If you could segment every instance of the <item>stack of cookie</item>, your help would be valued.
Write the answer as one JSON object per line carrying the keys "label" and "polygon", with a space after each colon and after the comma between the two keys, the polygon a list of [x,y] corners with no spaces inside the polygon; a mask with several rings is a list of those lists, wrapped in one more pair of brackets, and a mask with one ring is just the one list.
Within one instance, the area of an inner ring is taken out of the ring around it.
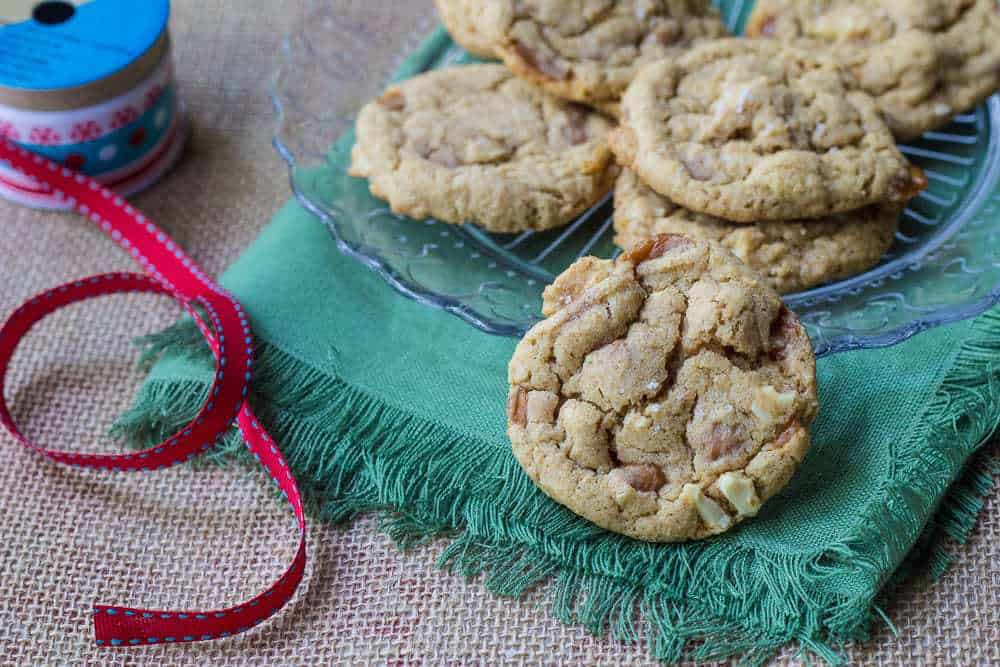
{"label": "stack of cookie", "polygon": [[618,161],[627,166],[614,191],[616,242],[625,248],[655,233],[681,233],[718,241],[768,279],[781,293],[794,292],[859,273],[876,264],[893,241],[901,206],[927,184],[918,170],[907,171],[891,140],[908,141],[948,123],[955,114],[970,110],[1000,88],[1000,10],[995,0],[951,0],[934,3],[886,0],[758,0],[748,21],[747,34],[767,41],[726,40],[698,47],[675,61],[657,63],[641,74],[625,96],[622,127],[611,139]]}
{"label": "stack of cookie", "polygon": [[[1000,88],[1000,9],[994,0],[756,0],[746,27],[746,36],[804,43],[810,51],[830,53],[850,74],[851,86],[871,94],[898,141],[912,141],[925,132],[946,125],[954,115],[971,110]],[[705,0],[436,0],[442,20],[456,42],[478,56],[501,59],[513,72],[562,98],[587,104],[616,116],[620,96],[642,65],[673,57],[699,40],[728,36],[716,10]]]}
{"label": "stack of cookie", "polygon": [[[502,60],[503,65],[466,66],[427,74],[393,87],[361,112],[351,174],[368,178],[373,194],[387,200],[397,213],[458,224],[471,222],[493,232],[541,231],[566,224],[601,199],[615,182],[615,241],[625,249],[658,233],[680,233],[718,241],[762,274],[781,292],[794,292],[859,273],[876,264],[893,242],[901,206],[922,187],[922,176],[908,166],[892,141],[912,139],[981,102],[1000,86],[1000,11],[995,0],[954,0],[931,3],[888,0],[758,0],[746,31],[758,40],[727,39],[725,27],[709,0],[536,1],[520,0],[436,0],[442,19],[457,42],[476,55]],[[612,118],[622,123],[607,143]]]}
{"label": "stack of cookie", "polygon": [[904,159],[871,96],[851,88],[851,78],[828,53],[778,41],[731,38],[700,44],[676,59],[660,61],[644,68],[629,86],[622,100],[621,126],[609,137],[612,149],[625,170],[617,184],[614,220],[618,243],[628,248],[641,238],[660,233],[679,233],[717,241],[759,272],[780,292],[793,292],[865,270],[875,264],[892,243],[901,206],[925,185],[922,174]]}

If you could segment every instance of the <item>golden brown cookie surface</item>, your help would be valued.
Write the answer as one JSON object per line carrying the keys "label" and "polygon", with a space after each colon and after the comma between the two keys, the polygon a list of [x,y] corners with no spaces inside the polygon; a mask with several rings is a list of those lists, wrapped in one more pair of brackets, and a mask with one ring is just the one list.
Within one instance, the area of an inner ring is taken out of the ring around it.
{"label": "golden brown cookie surface", "polygon": [[493,0],[484,4],[483,31],[492,42],[497,53],[514,72],[561,97],[586,103],[613,112],[620,95],[642,65],[664,58],[674,58],[697,39],[721,37],[727,34],[717,11],[708,0]]}
{"label": "golden brown cookie surface", "polygon": [[955,114],[968,111],[1000,88],[1000,9],[996,0],[779,0],[758,0],[747,26],[747,35],[773,38],[784,41],[807,37],[831,48],[836,56],[855,76],[859,87],[872,95],[896,136],[903,141],[915,139],[924,132],[945,125]]}
{"label": "golden brown cookie surface", "polygon": [[356,141],[352,154],[351,175],[368,178],[371,193],[388,201],[395,212],[414,218],[432,217],[455,224],[469,221],[495,232],[541,230],[564,224],[599,200],[612,186],[617,171],[605,141],[611,124],[601,115],[548,94],[515,77],[499,64],[466,66],[432,71],[390,87],[379,99],[363,107],[356,124]]}
{"label": "golden brown cookie surface", "polygon": [[463,48],[473,54],[485,58],[496,58],[491,42],[481,32],[476,23],[480,20],[482,9],[483,0],[435,0],[440,18],[453,40]]}
{"label": "golden brown cookie surface", "polygon": [[515,456],[532,479],[547,495],[604,528],[649,541],[682,541],[722,532],[756,511],[787,482],[809,447],[808,428],[817,410],[814,355],[804,330],[773,290],[720,245],[673,235],[663,235],[634,248],[614,261],[583,257],[545,290],[544,320],[531,329],[517,347],[509,366],[509,432]]}
{"label": "golden brown cookie surface", "polygon": [[774,41],[731,38],[702,43],[675,60],[658,62],[644,68],[630,85],[622,101],[621,127],[611,134],[610,143],[620,163],[633,169],[651,188],[688,209],[737,222],[817,218],[877,203],[899,203],[909,199],[917,185],[889,130],[867,94],[847,89],[847,75],[829,56]]}
{"label": "golden brown cookie surface", "polygon": [[860,273],[874,266],[891,246],[898,226],[899,208],[889,206],[872,206],[818,220],[764,222],[753,224],[737,224],[707,215],[694,213],[674,204],[645,185],[629,169],[624,169],[616,182],[614,215],[615,243],[625,249],[660,234],[669,233],[716,241],[725,247],[751,268],[756,270],[780,293],[791,293]]}

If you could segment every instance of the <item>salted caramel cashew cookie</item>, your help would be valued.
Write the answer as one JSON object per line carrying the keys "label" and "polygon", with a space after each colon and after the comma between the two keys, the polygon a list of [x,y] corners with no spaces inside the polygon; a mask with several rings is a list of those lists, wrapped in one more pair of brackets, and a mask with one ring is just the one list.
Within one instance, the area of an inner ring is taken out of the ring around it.
{"label": "salted caramel cashew cookie", "polygon": [[468,52],[484,58],[496,58],[491,42],[481,32],[476,23],[480,20],[483,0],[435,0],[441,21],[454,41]]}
{"label": "salted caramel cashew cookie", "polygon": [[809,447],[808,429],[817,411],[815,361],[806,332],[771,287],[718,244],[675,235],[662,235],[638,245],[614,261],[585,257],[574,264],[544,291],[544,319],[532,328],[518,345],[509,364],[508,432],[517,460],[543,493],[604,528],[643,540],[669,542],[700,538],[723,532],[750,515],[787,483]]}
{"label": "salted caramel cashew cookie", "polygon": [[893,243],[900,215],[900,207],[875,205],[852,211],[814,220],[764,222],[753,224],[737,224],[680,207],[642,183],[631,170],[624,169],[618,178],[614,193],[614,215],[615,243],[625,249],[664,233],[679,234],[720,243],[748,266],[756,271],[781,294],[791,293],[860,273],[876,265]]}
{"label": "salted caramel cashew cookie", "polygon": [[953,115],[970,110],[1000,88],[1000,8],[995,0],[777,0],[758,0],[748,21],[747,34],[756,37],[771,37],[783,41],[806,38],[830,50],[854,75],[856,85],[873,96],[897,138],[902,141],[914,140],[923,133],[948,123]]}
{"label": "salted caramel cashew cookie", "polygon": [[381,97],[365,106],[358,115],[350,175],[367,178],[372,194],[388,201],[393,211],[414,218],[434,217],[441,221],[458,224],[470,221],[492,232],[542,230],[564,224],[599,200],[612,187],[617,170],[605,140],[611,123],[591,110],[556,98],[517,78],[500,64],[464,66],[430,72],[389,87]]}
{"label": "salted caramel cashew cookie", "polygon": [[493,43],[494,50],[515,73],[561,97],[593,105],[608,113],[615,114],[620,96],[641,66],[660,59],[676,57],[698,39],[720,37],[728,34],[718,13],[709,0],[493,0],[483,3],[482,31]]}
{"label": "salted caramel cashew cookie", "polygon": [[620,163],[632,169],[654,190],[690,210],[742,223],[822,217],[878,203],[901,203],[910,198],[919,186],[869,95],[847,89],[848,76],[830,56],[770,40],[750,40],[733,38],[702,43],[678,58],[646,66],[633,81],[622,100],[621,126],[610,135],[610,144]]}

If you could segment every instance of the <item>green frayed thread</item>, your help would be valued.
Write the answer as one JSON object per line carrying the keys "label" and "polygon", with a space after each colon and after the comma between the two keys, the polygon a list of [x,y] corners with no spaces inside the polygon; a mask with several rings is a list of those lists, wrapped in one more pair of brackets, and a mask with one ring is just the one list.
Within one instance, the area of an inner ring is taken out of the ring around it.
{"label": "green frayed thread", "polygon": [[[612,634],[618,641],[635,642],[643,622],[651,655],[664,662],[739,658],[744,664],[762,664],[790,641],[831,664],[842,664],[844,643],[867,639],[872,620],[886,617],[878,606],[923,560],[932,576],[938,576],[949,566],[948,542],[964,543],[992,486],[997,464],[969,465],[957,482],[952,475],[995,427],[1000,401],[1000,369],[993,367],[1000,350],[1000,315],[993,311],[977,320],[978,340],[960,350],[925,415],[925,429],[913,435],[924,443],[913,460],[898,462],[897,471],[907,471],[884,488],[884,500],[852,538],[819,556],[806,554],[768,555],[717,543],[692,551],[661,549],[652,551],[653,566],[639,570],[634,563],[650,564],[649,546],[625,539],[592,544],[605,533],[540,497],[511,456],[498,456],[492,446],[471,440],[371,397],[364,392],[269,345],[259,345],[251,404],[279,442],[315,517],[341,524],[363,513],[378,513],[382,528],[404,549],[441,537],[450,540],[438,564],[468,577],[481,575],[488,590],[514,598],[547,583],[553,612],[562,622],[579,624],[596,635]],[[207,383],[154,381],[141,388],[134,407],[118,420],[114,432],[142,448],[179,431],[197,412],[207,392]],[[145,339],[147,365],[163,353],[208,356],[197,330],[187,321]],[[803,588],[802,582],[816,583],[847,565],[869,572],[878,600]],[[201,460],[222,464],[244,457],[245,449],[235,432]],[[687,596],[693,582],[713,581],[712,593],[694,600]],[[494,500],[502,491],[522,501],[501,515]],[[874,553],[864,547],[873,543],[885,546]],[[461,457],[447,453],[461,443]],[[531,527],[549,525],[551,535]],[[645,559],[631,557],[645,548]]]}

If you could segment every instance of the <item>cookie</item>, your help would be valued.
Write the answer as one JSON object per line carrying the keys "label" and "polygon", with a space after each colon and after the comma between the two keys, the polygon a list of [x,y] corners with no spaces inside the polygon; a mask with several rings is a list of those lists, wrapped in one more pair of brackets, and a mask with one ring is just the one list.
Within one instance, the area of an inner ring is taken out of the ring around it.
{"label": "cookie", "polygon": [[495,51],[512,71],[558,96],[595,106],[614,114],[621,94],[643,64],[676,56],[697,39],[721,37],[728,34],[717,11],[708,0],[493,0],[484,4],[482,30],[493,43]]}
{"label": "cookie", "polygon": [[907,201],[918,185],[869,95],[845,88],[846,75],[830,57],[774,41],[735,38],[703,43],[679,58],[646,66],[629,87],[622,101],[622,125],[610,137],[611,146],[621,164],[632,168],[653,189],[688,209],[740,223],[822,217],[876,203]]}
{"label": "cookie", "polygon": [[740,224],[689,211],[674,204],[645,185],[626,168],[618,178],[614,193],[614,213],[615,243],[625,249],[660,234],[671,233],[718,242],[751,268],[757,271],[780,293],[792,293],[860,273],[876,265],[892,244],[898,225],[899,207],[875,205],[817,220],[763,222],[755,224]]}
{"label": "cookie", "polygon": [[859,87],[873,96],[897,138],[903,141],[915,139],[924,132],[947,124],[954,114],[970,110],[1000,88],[1000,10],[995,0],[788,0],[759,0],[748,21],[747,35],[773,37],[785,41],[802,37],[817,41],[828,47],[853,74]]}
{"label": "cookie", "polygon": [[350,175],[368,178],[372,194],[388,201],[394,212],[414,218],[432,217],[454,224],[470,221],[490,231],[507,233],[551,228],[566,223],[598,201],[612,187],[617,171],[605,140],[611,124],[602,115],[550,95],[520,79],[498,64],[463,66],[427,73],[388,88],[379,99],[365,106],[358,115]]}
{"label": "cookie", "polygon": [[435,0],[438,11],[439,17],[454,41],[465,50],[475,55],[485,58],[496,58],[491,42],[480,32],[476,24],[481,8],[476,0]]}
{"label": "cookie", "polygon": [[717,243],[674,235],[662,235],[637,245],[614,261],[585,257],[570,266],[544,293],[544,319],[529,330],[515,350],[509,365],[508,432],[517,461],[543,492],[576,513],[609,530],[648,541],[682,541],[720,533],[757,512],[762,503],[783,488],[809,449],[809,428],[817,409],[814,354],[804,329],[770,286]]}

